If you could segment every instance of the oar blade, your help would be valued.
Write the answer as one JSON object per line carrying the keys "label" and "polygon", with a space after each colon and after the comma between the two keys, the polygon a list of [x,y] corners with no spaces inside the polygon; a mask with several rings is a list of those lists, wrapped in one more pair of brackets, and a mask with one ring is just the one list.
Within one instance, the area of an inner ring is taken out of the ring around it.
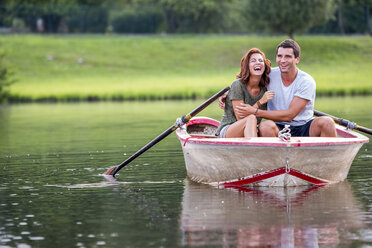
{"label": "oar blade", "polygon": [[116,174],[114,173],[116,168],[118,167],[114,166],[112,167],[105,172],[104,175],[107,176],[113,176]]}

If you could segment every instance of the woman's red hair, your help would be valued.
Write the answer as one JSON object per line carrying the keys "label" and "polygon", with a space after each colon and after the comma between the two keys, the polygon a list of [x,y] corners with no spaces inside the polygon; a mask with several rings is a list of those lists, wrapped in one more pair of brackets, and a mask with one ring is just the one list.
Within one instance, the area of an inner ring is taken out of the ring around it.
{"label": "woman's red hair", "polygon": [[260,54],[263,58],[265,66],[265,68],[264,73],[263,73],[259,84],[260,88],[262,88],[267,87],[270,82],[269,74],[271,70],[271,64],[270,60],[266,59],[265,54],[257,48],[252,48],[242,57],[241,62],[241,68],[240,72],[237,76],[238,79],[239,77],[244,84],[248,84],[250,75],[249,70],[249,61],[251,56],[256,53]]}

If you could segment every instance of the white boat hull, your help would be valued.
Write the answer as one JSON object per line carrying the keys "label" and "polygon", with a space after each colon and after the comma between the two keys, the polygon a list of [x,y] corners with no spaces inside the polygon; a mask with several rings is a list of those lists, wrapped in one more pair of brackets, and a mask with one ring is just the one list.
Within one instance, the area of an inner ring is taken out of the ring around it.
{"label": "white boat hull", "polygon": [[200,137],[201,133],[195,135],[187,131],[186,127],[205,125],[211,128],[219,124],[216,120],[201,117],[193,119],[182,129],[177,130],[177,135],[181,142],[185,160],[188,177],[192,180],[201,183],[230,185],[281,186],[289,186],[333,183],[342,181],[347,177],[351,164],[362,145],[368,141],[367,137],[349,130],[344,131],[342,127],[337,126],[340,137],[335,138],[317,137],[292,137],[289,142],[283,141],[278,138],[218,138]]}

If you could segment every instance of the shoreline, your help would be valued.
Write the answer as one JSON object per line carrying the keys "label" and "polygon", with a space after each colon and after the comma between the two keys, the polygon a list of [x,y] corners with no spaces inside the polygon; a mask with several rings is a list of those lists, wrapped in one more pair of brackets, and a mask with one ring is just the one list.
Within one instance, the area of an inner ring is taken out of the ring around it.
{"label": "shoreline", "polygon": [[[195,100],[202,99],[204,100],[210,97],[206,94],[201,96],[191,92],[191,96],[185,96],[185,97],[177,95],[172,96],[164,96],[164,97],[153,95],[141,95],[137,97],[113,96],[104,97],[100,97],[95,95],[87,96],[82,96],[66,97],[60,98],[53,96],[34,99],[30,97],[26,97],[14,96],[10,95],[2,100],[3,103],[42,103],[62,103],[85,102],[121,102],[144,101],[162,101]],[[324,92],[317,92],[316,95],[317,98],[336,97],[358,97],[371,96],[372,92],[365,91],[357,92],[331,91],[326,91]],[[218,90],[216,88],[216,93]]]}

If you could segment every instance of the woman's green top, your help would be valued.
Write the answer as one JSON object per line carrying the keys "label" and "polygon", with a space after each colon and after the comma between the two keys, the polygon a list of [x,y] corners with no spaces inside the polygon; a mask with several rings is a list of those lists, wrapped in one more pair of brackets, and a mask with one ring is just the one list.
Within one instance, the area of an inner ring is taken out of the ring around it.
{"label": "woman's green top", "polygon": [[[216,132],[216,136],[219,136],[220,132],[224,126],[229,125],[237,121],[235,114],[233,109],[232,100],[243,100],[245,104],[249,104],[253,106],[259,99],[261,99],[264,94],[268,89],[264,88],[262,89],[257,97],[252,96],[249,92],[246,85],[241,82],[241,79],[236,79],[232,84],[225,101],[225,107],[221,122]],[[260,109],[265,110],[267,109],[267,102],[260,107]],[[260,122],[262,118],[258,117],[257,119],[257,123],[261,123]]]}

